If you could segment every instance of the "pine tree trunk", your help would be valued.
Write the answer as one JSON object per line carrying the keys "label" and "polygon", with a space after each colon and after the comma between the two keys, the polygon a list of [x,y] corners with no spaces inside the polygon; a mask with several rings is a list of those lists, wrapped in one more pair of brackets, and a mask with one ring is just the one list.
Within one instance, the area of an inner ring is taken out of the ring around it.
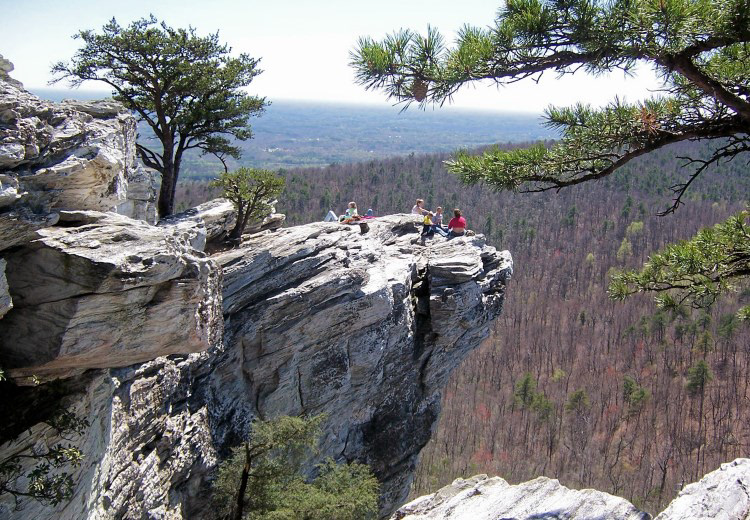
{"label": "pine tree trunk", "polygon": [[244,505],[244,498],[247,486],[251,464],[251,459],[249,446],[247,442],[245,444],[246,458],[240,478],[240,482],[235,500],[230,515],[231,520],[242,520]]}
{"label": "pine tree trunk", "polygon": [[158,215],[160,219],[173,214],[174,210],[174,197],[176,185],[174,166],[170,164],[167,164],[162,175],[160,191],[158,203]]}

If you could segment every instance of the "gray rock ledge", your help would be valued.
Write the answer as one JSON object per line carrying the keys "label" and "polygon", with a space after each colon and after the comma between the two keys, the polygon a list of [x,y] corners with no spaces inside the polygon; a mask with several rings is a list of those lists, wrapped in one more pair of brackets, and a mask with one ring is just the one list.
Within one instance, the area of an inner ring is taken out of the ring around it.
{"label": "gray rock ledge", "polygon": [[489,478],[485,475],[478,475],[468,479],[458,479],[434,494],[420,497],[397,510],[390,520],[436,520],[449,518],[455,520],[650,520],[650,515],[637,509],[625,499],[591,489],[575,490],[563,486],[556,480],[542,477],[517,485],[511,485],[500,477]]}

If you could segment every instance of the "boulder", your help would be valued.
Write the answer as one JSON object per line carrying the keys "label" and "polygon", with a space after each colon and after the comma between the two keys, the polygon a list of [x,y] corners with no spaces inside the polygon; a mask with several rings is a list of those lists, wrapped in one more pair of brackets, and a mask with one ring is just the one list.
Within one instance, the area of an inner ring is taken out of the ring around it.
{"label": "boulder", "polygon": [[663,512],[658,515],[655,520],[688,520],[692,519],[747,520],[750,516],[750,458],[739,458],[730,463],[722,464],[720,468],[704,476],[699,482],[693,483],[685,487]]}
{"label": "boulder", "polygon": [[243,235],[249,235],[268,230],[269,231],[273,231],[282,227],[286,219],[286,215],[277,213],[271,213],[260,222],[248,225],[243,232]]}
{"label": "boulder", "polygon": [[[234,205],[230,200],[223,198],[217,198],[180,213],[165,218],[159,221],[159,226],[167,226],[178,227],[192,234],[194,248],[204,250],[207,243],[222,241],[229,235],[236,223],[236,210]],[[282,227],[286,219],[286,215],[275,213],[272,208],[272,212],[261,221],[247,226],[242,234],[246,236],[264,231],[272,231]]]}
{"label": "boulder", "polygon": [[563,486],[556,480],[542,477],[517,485],[511,485],[500,477],[489,478],[485,475],[478,475],[468,479],[458,479],[436,493],[418,498],[398,509],[390,520],[437,520],[447,518],[454,520],[590,520],[649,520],[651,515],[640,511],[625,499],[591,489],[575,490]]}
{"label": "boulder", "polygon": [[234,226],[236,222],[236,212],[233,202],[223,198],[217,198],[180,213],[165,218],[158,222],[159,226],[176,228],[191,235],[191,242],[194,248],[201,251],[205,249],[206,243],[224,237]]}
{"label": "boulder", "polygon": [[24,246],[6,252],[7,276],[14,307],[2,320],[3,333],[0,337],[0,363],[15,379],[33,375],[43,378],[65,378],[87,369],[125,366],[176,353],[199,352],[218,342],[221,336],[221,315],[220,274],[213,263],[191,248],[187,238],[174,230],[161,228],[115,214],[90,212],[61,212],[59,226],[38,230],[38,239]]}
{"label": "boulder", "polygon": [[9,73],[13,71],[14,67],[13,63],[6,59],[0,54],[0,81],[4,81],[19,87],[22,87],[22,83],[10,77]]}

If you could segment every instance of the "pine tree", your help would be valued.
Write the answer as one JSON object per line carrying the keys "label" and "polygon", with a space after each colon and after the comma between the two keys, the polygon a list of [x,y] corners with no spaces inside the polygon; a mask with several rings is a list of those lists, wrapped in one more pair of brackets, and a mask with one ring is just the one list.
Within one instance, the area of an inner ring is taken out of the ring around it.
{"label": "pine tree", "polygon": [[[617,71],[631,72],[639,65],[652,66],[664,81],[663,93],[633,104],[616,99],[602,109],[580,103],[569,108],[551,107],[546,111],[546,125],[561,132],[562,138],[550,146],[543,144],[512,150],[491,149],[478,156],[459,151],[446,165],[468,183],[483,183],[497,190],[545,191],[559,189],[606,177],[637,157],[680,141],[708,140],[716,144],[709,156],[685,158],[692,170],[683,181],[673,186],[674,200],[661,214],[676,211],[694,180],[714,164],[746,156],[750,149],[750,4],[745,0],[706,1],[700,0],[507,0],[499,12],[492,28],[462,27],[454,48],[446,47],[443,36],[431,27],[424,36],[410,30],[397,31],[380,42],[362,37],[350,57],[359,83],[370,89],[383,89],[389,98],[405,104],[445,103],[468,82],[490,79],[500,85],[537,78],[547,71],[562,75],[584,72],[596,75]],[[744,212],[727,221],[709,237],[700,237],[652,257],[642,272],[629,272],[615,279],[611,291],[618,298],[637,291],[668,291],[657,302],[665,306],[685,302],[697,306],[709,305],[718,293],[732,289],[750,277],[750,212]],[[740,310],[737,317],[750,319],[750,305]],[[718,260],[715,270],[706,271],[709,258]]]}
{"label": "pine tree", "polygon": [[138,119],[150,126],[161,148],[149,147],[141,141],[136,145],[139,156],[146,166],[157,170],[162,177],[158,207],[159,216],[164,217],[173,213],[176,186],[184,153],[193,148],[204,153],[239,158],[240,149],[231,143],[231,139],[246,140],[252,136],[248,116],[259,115],[267,104],[264,98],[250,96],[242,90],[262,71],[257,67],[259,60],[244,54],[234,57],[230,56],[231,48],[219,42],[218,33],[203,37],[197,35],[194,28],[174,29],[152,16],[134,22],[126,28],[120,26],[114,18],[103,27],[100,34],[90,30],[81,31],[73,36],[84,44],[75,54],[70,63],[60,62],[52,66],[52,72],[58,75],[54,82],[68,78],[75,87],[86,81],[100,81],[113,89],[113,98],[135,113]]}
{"label": "pine tree", "polygon": [[254,422],[248,440],[233,450],[231,456],[221,464],[214,485],[214,500],[221,518],[233,520],[291,519],[314,520],[364,520],[376,517],[379,484],[367,466],[359,463],[338,464],[329,458],[318,466],[317,477],[313,479],[304,479],[303,468],[322,433],[320,427],[325,417],[319,415],[308,418],[283,416],[272,420]]}

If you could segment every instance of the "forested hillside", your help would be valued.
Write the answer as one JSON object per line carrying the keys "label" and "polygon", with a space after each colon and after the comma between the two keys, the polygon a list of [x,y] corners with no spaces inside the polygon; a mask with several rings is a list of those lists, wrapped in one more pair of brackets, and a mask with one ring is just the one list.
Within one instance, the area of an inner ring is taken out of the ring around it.
{"label": "forested hillside", "polygon": [[[487,234],[494,246],[512,251],[516,267],[505,309],[490,338],[456,372],[444,396],[444,411],[437,431],[423,453],[413,494],[430,492],[457,477],[486,471],[517,483],[541,474],[558,478],[567,486],[596,488],[624,496],[653,513],[674,496],[682,483],[692,482],[722,462],[747,455],[750,444],[750,330],[735,320],[736,300],[720,302],[710,313],[691,311],[676,315],[657,311],[648,297],[636,297],[624,303],[611,302],[605,293],[610,269],[618,267],[637,267],[659,246],[684,238],[742,208],[750,193],[750,176],[744,163],[729,163],[708,172],[692,189],[689,202],[670,217],[653,216],[670,202],[668,187],[686,175],[679,157],[697,150],[687,143],[642,157],[607,180],[554,194],[497,194],[481,187],[464,187],[442,168],[443,155],[418,155],[315,169],[283,171],[288,183],[277,209],[287,214],[290,224],[321,220],[329,208],[342,213],[348,200],[356,200],[361,210],[373,208],[376,214],[408,212],[417,197],[425,198],[427,207],[463,208],[471,229]],[[210,198],[204,183],[182,183],[178,197],[183,206]],[[736,295],[741,301],[750,301],[750,287]]]}

